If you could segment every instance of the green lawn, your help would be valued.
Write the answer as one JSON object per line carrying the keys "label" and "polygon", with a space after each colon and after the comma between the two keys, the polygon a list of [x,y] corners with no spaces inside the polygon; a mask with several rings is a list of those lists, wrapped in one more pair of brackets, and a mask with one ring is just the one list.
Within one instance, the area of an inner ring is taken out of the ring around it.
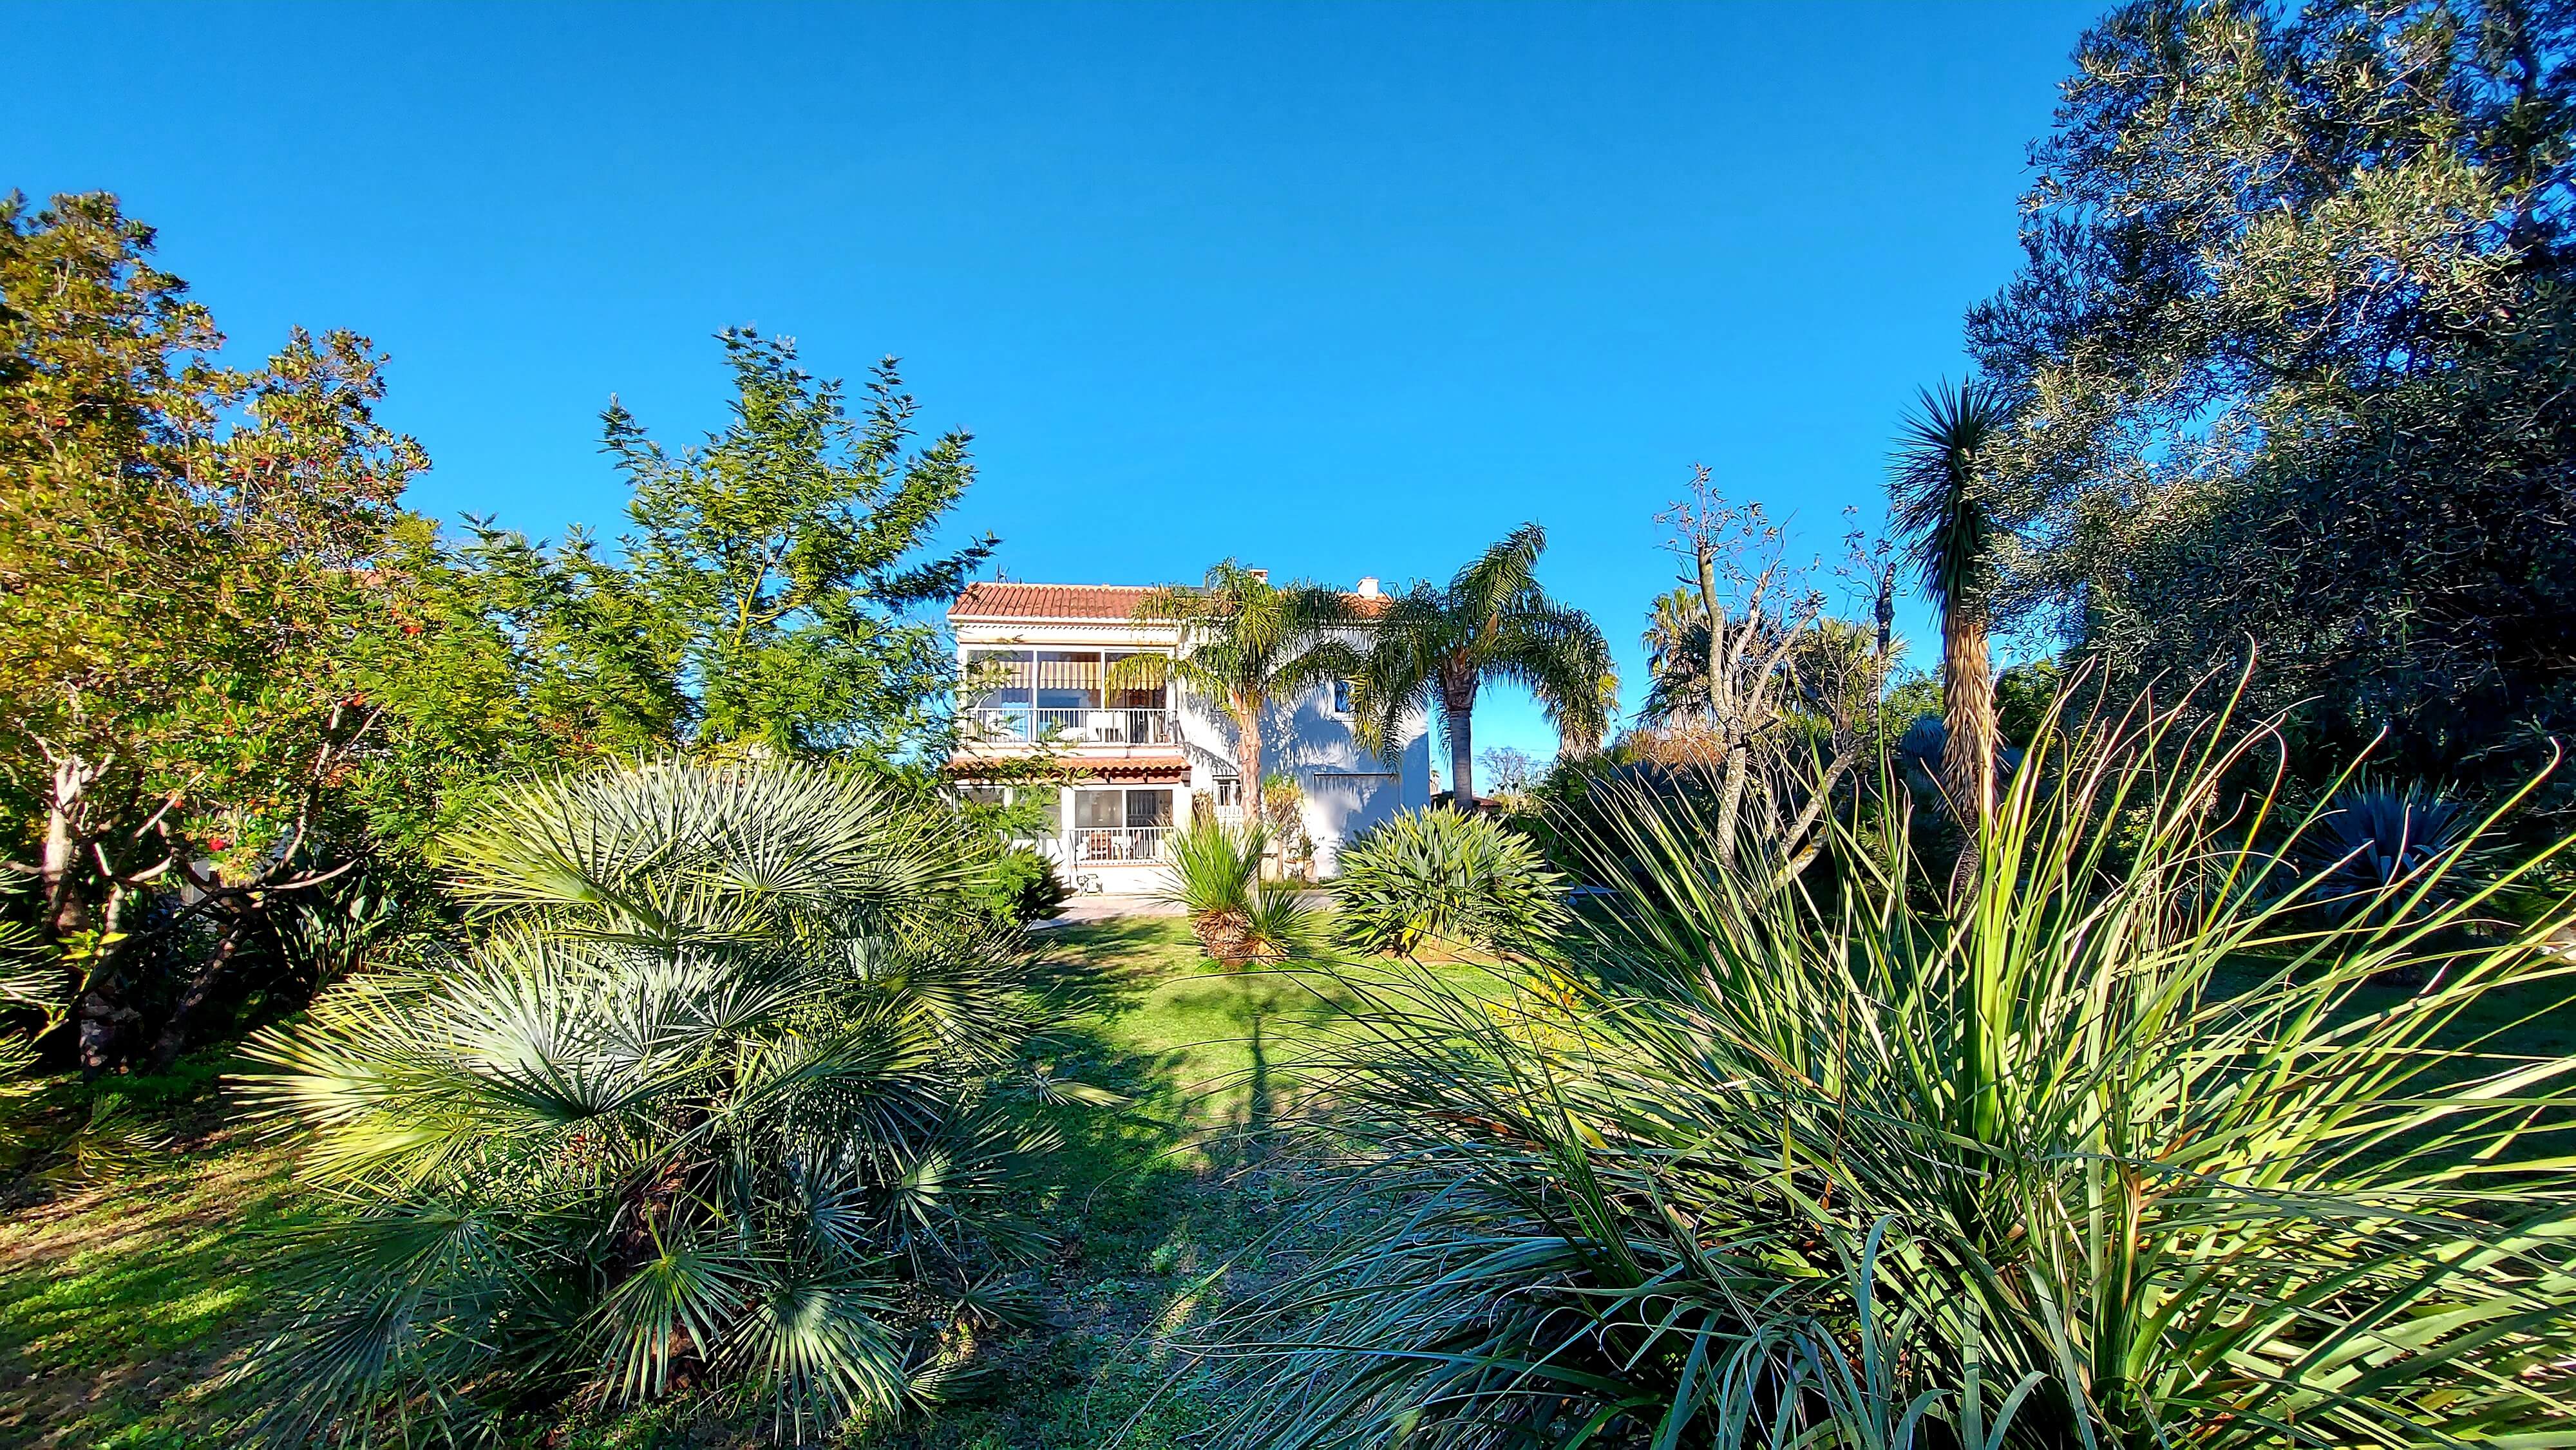
{"label": "green lawn", "polygon": [[[1294,1099],[1283,1069],[1348,1004],[1308,975],[1221,972],[1203,958],[1179,919],[1131,918],[1042,933],[1050,981],[1068,1012],[1052,1048],[1061,1073],[1126,1094],[1126,1110],[1061,1109],[1063,1183],[1040,1208],[1062,1236],[1058,1252],[1033,1275],[1048,1321],[994,1346],[993,1371],[934,1419],[866,1437],[891,1450],[1062,1450],[1099,1445],[1124,1426],[1138,1450],[1172,1445],[1203,1421],[1185,1389],[1155,1398],[1170,1369],[1154,1348],[1161,1336],[1204,1313],[1223,1286],[1214,1272],[1258,1273],[1259,1257],[1247,1254],[1298,1189],[1294,1166],[1265,1150],[1262,1132]],[[210,1386],[269,1307],[263,1234],[291,1225],[300,1212],[288,1150],[227,1123],[220,1091],[180,1110],[184,1137],[163,1163],[14,1212],[0,1229],[0,1446],[189,1449],[227,1444],[237,1410]],[[765,1436],[680,1409],[593,1423],[527,1423],[524,1442],[565,1450],[765,1443]]]}
{"label": "green lawn", "polygon": [[[1207,1420],[1186,1384],[1158,1394],[1175,1369],[1158,1346],[1263,1266],[1257,1245],[1301,1187],[1295,1156],[1270,1152],[1262,1130],[1294,1107],[1293,1063],[1351,1004],[1323,979],[1299,973],[1222,973],[1201,956],[1178,919],[1132,918],[1044,933],[1049,980],[1067,1015],[1050,1047],[1061,1073],[1126,1094],[1126,1110],[1054,1109],[1067,1141],[1060,1182],[1037,1207],[1061,1235],[1057,1252],[1029,1276],[1047,1321],[991,1345],[991,1372],[933,1418],[863,1438],[883,1450],[1063,1450],[1100,1445],[1124,1428],[1135,1450],[1171,1450]],[[291,1152],[226,1122],[221,1092],[170,1108],[183,1138],[167,1159],[117,1180],[11,1210],[0,1228],[0,1446],[178,1450],[227,1445],[237,1411],[212,1384],[269,1306],[265,1234],[291,1226],[305,1210],[290,1180]],[[555,1450],[635,1450],[766,1443],[760,1431],[676,1406],[607,1420],[524,1423],[519,1442]],[[2557,1056],[2576,1050],[2576,1023],[2563,1012],[2513,1029],[2512,1050]],[[2503,1025],[2556,996],[2535,991],[2486,1002],[2459,1037]],[[1464,984],[1497,980],[1468,964],[1443,971]]]}
{"label": "green lawn", "polygon": [[226,1419],[211,1384],[244,1330],[258,1321],[265,1302],[262,1234],[290,1223],[299,1215],[286,1151],[236,1130],[219,1130],[184,1144],[167,1163],[33,1207],[16,1209],[0,1229],[0,1444],[19,1446],[181,1447],[221,1443],[210,1427]]}

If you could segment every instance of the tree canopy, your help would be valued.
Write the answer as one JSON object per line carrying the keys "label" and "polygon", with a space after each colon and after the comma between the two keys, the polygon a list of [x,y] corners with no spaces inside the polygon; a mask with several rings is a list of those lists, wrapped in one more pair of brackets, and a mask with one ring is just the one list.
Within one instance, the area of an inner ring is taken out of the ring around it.
{"label": "tree canopy", "polygon": [[2023,621],[2055,625],[2121,684],[2228,665],[2251,643],[2267,661],[2256,681],[2278,703],[2313,697],[2308,728],[2341,745],[2387,730],[2420,771],[2530,753],[2541,733],[2576,725],[2576,573],[2564,565],[2576,477],[2576,305],[2568,230],[2576,138],[2576,11],[2522,0],[2454,0],[2394,6],[2323,0],[2298,7],[2154,2],[2116,9],[2085,36],[2025,204],[2025,261],[2011,284],[1969,316],[1970,349],[2018,406],[1999,468],[2015,485],[2003,503],[2022,541],[2006,558],[2006,602]]}
{"label": "tree canopy", "polygon": [[734,328],[720,335],[736,390],[730,425],[698,446],[671,453],[620,403],[604,413],[604,448],[631,484],[630,529],[613,552],[579,530],[551,549],[484,525],[468,554],[492,576],[487,602],[538,679],[540,695],[612,746],[760,744],[783,754],[843,753],[893,760],[937,731],[955,664],[934,623],[915,617],[917,608],[954,598],[995,545],[989,535],[939,553],[937,532],[975,477],[966,432],[953,431],[914,449],[916,402],[904,389],[894,358],[877,365],[860,418],[849,415],[843,384],[804,373],[792,341]]}

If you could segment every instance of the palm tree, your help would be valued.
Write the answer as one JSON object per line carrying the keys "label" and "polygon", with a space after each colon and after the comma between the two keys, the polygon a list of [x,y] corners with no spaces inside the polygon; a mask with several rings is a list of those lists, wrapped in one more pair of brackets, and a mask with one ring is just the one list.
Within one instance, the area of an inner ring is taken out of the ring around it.
{"label": "palm tree", "polygon": [[1991,384],[1972,381],[1925,391],[1906,419],[1904,435],[1891,466],[1892,529],[1907,543],[1907,558],[1919,571],[1925,589],[1942,613],[1944,738],[1943,779],[1974,855],[1976,836],[1992,819],[1996,796],[1995,769],[1999,739],[1988,638],[1995,544],[2001,532],[1986,493],[1986,453],[2010,415],[2003,394]]}
{"label": "palm tree", "polygon": [[265,1437],[284,1443],[375,1433],[443,1439],[536,1394],[653,1399],[678,1382],[750,1392],[772,1403],[783,1437],[807,1438],[854,1416],[894,1414],[958,1368],[941,1326],[987,1310],[986,1271],[1045,1242],[1007,1207],[1017,1166],[1046,1143],[1007,1103],[1030,1029],[1018,952],[1002,928],[973,926],[964,891],[989,863],[955,820],[854,775],[809,765],[671,762],[526,786],[442,845],[457,886],[487,930],[462,958],[354,978],[321,995],[303,1020],[259,1034],[246,1051],[270,1070],[251,1087],[273,1117],[313,1133],[302,1172],[348,1208],[308,1232],[297,1315],[244,1366],[270,1406]]}
{"label": "palm tree", "polygon": [[1448,737],[1453,801],[1461,810],[1474,808],[1472,715],[1477,695],[1488,681],[1510,680],[1529,688],[1564,738],[1598,741],[1606,731],[1616,675],[1605,638],[1586,614],[1548,598],[1533,575],[1547,538],[1540,524],[1525,523],[1460,570],[1445,587],[1422,583],[1395,597],[1382,615],[1354,692],[1354,712],[1362,744],[1384,755],[1407,717],[1416,709],[1436,709]]}
{"label": "palm tree", "polygon": [[1347,596],[1338,590],[1308,584],[1270,585],[1266,571],[1248,568],[1229,558],[1208,570],[1199,586],[1170,586],[1151,592],[1137,610],[1139,620],[1179,623],[1184,639],[1173,657],[1139,654],[1121,661],[1116,674],[1122,684],[1159,683],[1164,676],[1220,706],[1235,727],[1237,767],[1248,820],[1263,822],[1263,731],[1274,699],[1357,673],[1361,658],[1345,636],[1361,619]]}

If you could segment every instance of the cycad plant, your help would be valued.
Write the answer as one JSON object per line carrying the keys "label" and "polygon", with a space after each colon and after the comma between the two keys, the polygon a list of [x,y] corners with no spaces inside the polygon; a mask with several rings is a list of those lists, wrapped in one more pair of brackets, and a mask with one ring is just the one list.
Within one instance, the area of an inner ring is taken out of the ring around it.
{"label": "cycad plant", "polygon": [[[1238,1313],[1218,1338],[1242,1405],[1226,1443],[1268,1447],[1730,1446],[2541,1446],[2568,1443],[2576,1365],[2576,1181],[2567,1172],[2575,1060],[2515,1055],[2493,1026],[2567,1004],[2569,964],[2544,949],[2572,916],[2566,901],[2501,942],[2447,930],[2492,887],[2446,900],[2435,867],[2382,909],[2323,924],[2275,889],[2268,732],[2174,711],[2050,731],[2006,786],[1967,898],[1912,910],[1906,882],[1948,871],[1907,857],[1903,825],[1843,843],[1829,901],[1718,865],[1707,806],[1637,794],[1588,841],[1609,900],[1563,939],[1570,1003],[1527,993],[1515,1011],[1419,973],[1349,983],[1368,998],[1320,1100],[1337,1105],[1320,1142],[1354,1152],[1339,1188],[1314,1202],[1330,1251]],[[2370,979],[2406,963],[2441,967],[2420,996],[2386,994]]]}
{"label": "cycad plant", "polygon": [[250,1089],[280,1125],[309,1132],[302,1173],[343,1205],[302,1247],[302,1310],[243,1370],[271,1407],[261,1429],[275,1441],[441,1438],[485,1430],[530,1402],[647,1400],[684,1387],[765,1401],[781,1434],[800,1439],[926,1400],[962,1364],[975,1319],[996,1305],[987,1276],[1042,1242],[1009,1208],[1026,1165],[1047,1143],[1009,1103],[1028,1026],[1014,945],[967,903],[981,859],[957,822],[850,775],[802,765],[667,763],[533,784],[497,804],[445,847],[459,890],[479,911],[480,938],[459,960],[351,978],[320,995],[305,1021],[258,1035],[247,1051],[270,1069]]}
{"label": "cycad plant", "polygon": [[1493,818],[1437,806],[1401,813],[1357,836],[1341,854],[1334,889],[1339,940],[1354,951],[1410,954],[1436,939],[1502,953],[1544,944],[1566,921],[1563,876],[1547,868],[1530,839]]}

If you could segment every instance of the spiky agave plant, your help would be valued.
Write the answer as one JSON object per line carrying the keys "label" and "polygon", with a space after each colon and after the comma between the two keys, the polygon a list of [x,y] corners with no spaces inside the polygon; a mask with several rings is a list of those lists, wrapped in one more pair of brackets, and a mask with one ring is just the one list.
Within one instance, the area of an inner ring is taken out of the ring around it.
{"label": "spiky agave plant", "polygon": [[2299,870],[2304,898],[2324,911],[2342,916],[2402,904],[2406,894],[2397,888],[2419,881],[2438,863],[2444,866],[2445,885],[2454,889],[2471,884],[2480,818],[2470,807],[2417,783],[2401,787],[2356,780],[2333,790],[2311,829],[2302,835],[2292,860]]}
{"label": "spiky agave plant", "polygon": [[[1250,1446],[1755,1445],[2309,1446],[2550,1445],[2567,1438],[2576,1363],[2576,1183],[2566,1172],[2576,1061],[2512,1056],[2491,1025],[2567,1004],[2567,965],[2542,948],[2572,917],[2565,901],[2503,942],[2446,929],[2487,894],[2431,892],[2326,925],[2273,890],[2260,756],[2277,737],[2175,709],[2050,731],[2005,788],[1966,900],[1909,911],[1904,874],[1947,876],[1946,864],[1907,861],[1902,826],[1850,849],[1831,902],[1727,872],[1707,844],[1714,823],[1688,798],[1631,798],[1590,843],[1614,900],[1565,941],[1580,999],[1548,1022],[1415,973],[1352,981],[1364,1030],[1326,1075],[1327,1145],[1357,1145],[1338,1190],[1315,1200],[1330,1251],[1232,1317],[1213,1343],[1241,1399],[1229,1442]],[[2431,957],[2444,969],[2421,996],[2385,994],[2370,979]]]}
{"label": "spiky agave plant", "polygon": [[269,1068],[249,1089],[277,1121],[310,1131],[302,1173],[343,1205],[301,1245],[302,1311],[242,1371],[271,1407],[260,1430],[275,1442],[455,1437],[534,1400],[640,1401],[685,1385],[766,1399],[782,1434],[802,1438],[924,1399],[956,1362],[936,1325],[959,1305],[986,1302],[978,1277],[1040,1243],[1004,1206],[1016,1171],[1044,1145],[998,1091],[1028,1029],[1009,940],[955,931],[978,860],[955,823],[820,767],[672,762],[527,786],[446,844],[458,887],[482,912],[482,938],[460,959],[429,970],[363,975],[324,992],[304,1022],[261,1033],[247,1051]]}

